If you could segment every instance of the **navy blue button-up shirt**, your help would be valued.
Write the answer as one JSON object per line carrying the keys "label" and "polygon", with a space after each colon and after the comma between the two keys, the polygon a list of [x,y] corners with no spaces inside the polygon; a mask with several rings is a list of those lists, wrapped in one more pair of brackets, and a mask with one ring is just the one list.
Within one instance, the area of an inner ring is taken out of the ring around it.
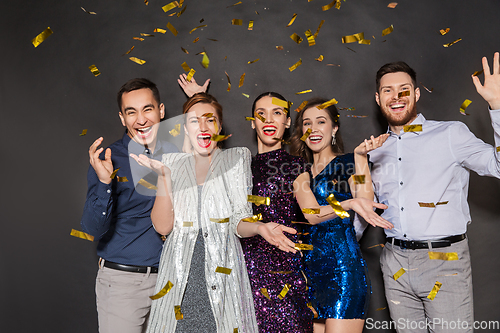
{"label": "navy blue button-up shirt", "polygon": [[[148,169],[140,166],[129,155],[130,153],[146,155],[160,161],[163,154],[178,151],[177,147],[171,143],[158,141],[155,150],[152,155],[145,152],[145,148],[134,141],[125,133],[122,139],[109,146],[112,152],[111,157],[114,169],[119,169],[116,176],[110,184],[104,184],[98,178],[92,166],[89,167],[88,176],[88,190],[81,223],[83,231],[94,236],[98,241],[97,254],[106,260],[122,264],[141,266],[158,266],[163,244],[161,237],[153,227],[150,215],[155,199],[156,191],[145,186],[138,182],[142,179],[156,186],[156,175]],[[120,181],[123,177],[127,177],[127,181]],[[104,151],[99,158],[104,159]]]}

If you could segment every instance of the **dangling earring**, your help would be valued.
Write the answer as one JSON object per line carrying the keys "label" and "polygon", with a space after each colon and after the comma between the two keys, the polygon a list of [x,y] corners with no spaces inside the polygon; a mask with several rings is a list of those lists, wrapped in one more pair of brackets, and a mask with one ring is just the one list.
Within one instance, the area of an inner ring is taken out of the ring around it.
{"label": "dangling earring", "polygon": [[335,134],[332,134],[332,145],[336,145],[336,141]]}

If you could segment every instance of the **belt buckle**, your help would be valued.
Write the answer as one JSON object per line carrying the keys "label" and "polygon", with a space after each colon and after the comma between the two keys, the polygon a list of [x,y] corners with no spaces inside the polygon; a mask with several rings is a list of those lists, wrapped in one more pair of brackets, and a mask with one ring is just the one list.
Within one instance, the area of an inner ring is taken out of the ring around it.
{"label": "belt buckle", "polygon": [[403,240],[401,240],[400,243],[400,247],[403,249],[408,249],[415,250],[415,241]]}

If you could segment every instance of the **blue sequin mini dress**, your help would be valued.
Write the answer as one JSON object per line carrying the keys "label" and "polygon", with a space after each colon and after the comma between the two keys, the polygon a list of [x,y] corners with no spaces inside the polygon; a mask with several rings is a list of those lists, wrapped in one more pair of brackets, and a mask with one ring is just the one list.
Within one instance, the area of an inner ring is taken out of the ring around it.
{"label": "blue sequin mini dress", "polygon": [[[304,239],[304,243],[313,244],[313,251],[303,251],[306,266],[305,271],[309,288],[309,296],[313,307],[318,313],[318,319],[365,319],[366,315],[371,288],[367,268],[358,244],[352,222],[354,211],[349,211],[350,217],[343,219],[339,217],[309,227],[309,235]],[[349,177],[355,173],[353,153],[335,157],[315,178],[311,177],[310,185],[319,205],[324,206],[328,205],[326,198],[332,193],[339,202],[352,198],[348,182]]]}

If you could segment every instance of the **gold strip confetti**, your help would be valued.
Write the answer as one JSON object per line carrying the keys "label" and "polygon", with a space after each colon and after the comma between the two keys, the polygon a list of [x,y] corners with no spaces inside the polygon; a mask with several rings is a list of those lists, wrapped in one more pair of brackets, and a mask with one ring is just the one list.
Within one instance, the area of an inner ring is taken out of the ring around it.
{"label": "gold strip confetti", "polygon": [[244,118],[248,121],[253,121],[256,119],[253,117],[246,117]]}
{"label": "gold strip confetti", "polygon": [[300,58],[299,61],[289,68],[290,72],[294,71],[296,68],[302,64],[302,60]]}
{"label": "gold strip confetti", "polygon": [[179,17],[184,13],[187,8],[187,6],[185,6],[178,14],[177,12],[177,17]]}
{"label": "gold strip confetti", "polygon": [[181,64],[181,66],[183,69],[183,70],[187,72],[191,70],[191,68],[186,64],[188,63],[184,62]]}
{"label": "gold strip confetti", "polygon": [[307,306],[313,313],[313,317],[314,319],[318,318],[318,314],[316,310],[313,307],[311,302],[309,302],[308,304],[307,302]]}
{"label": "gold strip confetti", "polygon": [[250,30],[253,30],[254,21],[252,20],[249,21],[248,30],[252,31]]}
{"label": "gold strip confetti", "polygon": [[262,218],[263,218],[261,213],[260,213],[256,215],[254,215],[251,217],[245,218],[241,220],[243,221],[252,223],[262,220]]}
{"label": "gold strip confetti", "polygon": [[353,175],[353,180],[355,184],[365,184],[365,175]]}
{"label": "gold strip confetti", "polygon": [[193,226],[193,222],[188,221],[184,221],[183,223],[183,227],[191,227]]}
{"label": "gold strip confetti", "polygon": [[224,267],[218,266],[215,271],[217,273],[221,273],[229,275],[231,274],[232,269],[231,269]]}
{"label": "gold strip confetti", "polygon": [[473,102],[467,99],[462,103],[462,105],[460,107],[460,113],[464,115],[470,115],[465,112],[465,111],[468,106]]}
{"label": "gold strip confetti", "polygon": [[445,28],[447,29],[440,29],[439,31],[441,35],[446,35],[450,30],[450,28]]}
{"label": "gold strip confetti", "polygon": [[449,201],[445,201],[441,202],[437,202],[436,205],[436,206],[440,205],[444,205],[448,204]]}
{"label": "gold strip confetti", "polygon": [[233,331],[233,333],[238,333],[238,331],[239,333],[238,328],[234,328]]}
{"label": "gold strip confetti", "polygon": [[315,215],[320,214],[320,209],[318,208],[303,208],[302,211],[302,213],[306,214]]}
{"label": "gold strip confetti", "polygon": [[179,7],[179,3],[176,1],[174,1],[170,3],[162,7],[162,9],[165,11],[163,12],[167,12],[174,8]]}
{"label": "gold strip confetti", "polygon": [[344,210],[339,202],[340,201],[337,201],[333,193],[326,198],[326,200],[330,205],[333,209],[337,216],[338,216],[342,218],[346,218],[350,217],[349,213]]}
{"label": "gold strip confetti", "polygon": [[297,109],[294,110],[297,112],[299,112],[307,105],[308,101],[303,101],[299,106]]}
{"label": "gold strip confetti", "polygon": [[90,65],[92,66],[89,66],[90,71],[93,73],[95,77],[99,76],[101,74],[98,69],[95,65]]}
{"label": "gold strip confetti", "polygon": [[291,287],[291,285],[287,283],[288,284],[285,284],[282,290],[278,296],[278,297],[280,300],[284,299],[284,298],[288,292]]}
{"label": "gold strip confetti", "polygon": [[124,54],[122,55],[128,55],[135,47],[136,46],[132,46],[130,50],[129,50]]}
{"label": "gold strip confetti", "polygon": [[242,85],[243,87],[245,76],[247,74],[243,73],[240,78],[239,83],[239,89]]}
{"label": "gold strip confetti", "polygon": [[500,152],[500,146],[499,146],[497,147],[496,148],[496,152]]}
{"label": "gold strip confetti", "polygon": [[[185,48],[181,47],[181,49],[184,53],[189,54],[189,53]],[[185,65],[185,62],[184,63]]]}
{"label": "gold strip confetti", "polygon": [[177,12],[174,12],[170,14],[167,16],[171,17],[177,14]]}
{"label": "gold strip confetti", "polygon": [[152,34],[144,33],[140,33],[141,36],[146,37],[156,37]]}
{"label": "gold strip confetti", "polygon": [[173,287],[173,283],[170,281],[168,281],[164,287],[156,294],[152,296],[148,296],[151,298],[149,299],[155,300],[160,298],[166,295],[172,288]]}
{"label": "gold strip confetti", "polygon": [[144,38],[138,37],[133,37],[134,40],[143,41],[144,41]]}
{"label": "gold strip confetti", "polygon": [[410,96],[411,93],[408,89],[407,91],[403,91],[398,93],[398,98],[409,96]]}
{"label": "gold strip confetti", "polygon": [[371,40],[365,39],[362,40],[357,43],[362,44],[369,45],[371,44]]}
{"label": "gold strip confetti", "polygon": [[297,16],[297,15],[298,14],[294,13],[290,21],[286,27],[287,27],[291,26],[294,22]]}
{"label": "gold strip confetti", "polygon": [[418,203],[420,207],[429,208],[435,208],[435,204],[431,202],[431,203],[418,202]]}
{"label": "gold strip confetti", "polygon": [[462,40],[461,38],[458,39],[452,42],[445,44],[442,45],[445,47],[449,47],[458,42]]}
{"label": "gold strip confetti", "polygon": [[385,307],[381,308],[377,308],[376,311],[381,311],[386,309],[388,307]]}
{"label": "gold strip confetti", "polygon": [[276,46],[276,49],[279,50],[283,50],[283,46]]}
{"label": "gold strip confetti", "polygon": [[232,25],[242,25],[243,21],[240,19],[232,19]]}
{"label": "gold strip confetti", "polygon": [[38,35],[31,41],[35,48],[37,47],[50,36],[53,32],[49,26],[47,29],[46,29]]}
{"label": "gold strip confetti", "polygon": [[73,229],[72,229],[70,233],[70,235],[76,237],[86,240],[92,241],[94,240],[94,236],[88,234],[84,232]]}
{"label": "gold strip confetti", "polygon": [[312,132],[311,128],[308,128],[301,138],[300,139],[300,140],[305,142],[311,133]]}
{"label": "gold strip confetti", "polygon": [[225,70],[225,74],[227,78],[228,82],[228,86],[227,91],[229,92],[231,89],[231,84],[229,76]]}
{"label": "gold strip confetti", "polygon": [[175,316],[176,320],[182,320],[183,318],[183,313],[181,311],[181,307],[180,305],[176,305],[175,307],[174,305]]}
{"label": "gold strip confetti", "polygon": [[232,5],[225,7],[228,8],[238,5],[242,3],[241,1],[238,2]]}
{"label": "gold strip confetti", "polygon": [[195,43],[199,41],[199,37],[197,37],[194,41],[193,39],[193,43]]}
{"label": "gold strip confetti", "polygon": [[138,184],[143,186],[151,190],[157,190],[158,188],[154,185],[150,183],[143,179],[140,179],[138,182]]}
{"label": "gold strip confetti", "polygon": [[408,125],[404,126],[404,132],[421,132],[422,130],[422,125],[420,124],[417,124],[413,125]]}
{"label": "gold strip confetti", "polygon": [[208,68],[209,66],[210,61],[207,54],[204,52],[203,51],[202,65],[204,68]]}
{"label": "gold strip confetti", "polygon": [[309,244],[297,243],[295,243],[294,249],[299,250],[313,250],[313,245]]}
{"label": "gold strip confetti", "polygon": [[81,133],[80,132],[79,136],[83,136],[87,134],[87,129],[83,129]]}
{"label": "gold strip confetti", "polygon": [[297,95],[308,93],[313,92],[311,91],[313,90],[310,89],[306,90],[294,93]]}
{"label": "gold strip confetti", "polygon": [[433,300],[436,296],[442,285],[443,284],[438,281],[437,280],[433,288],[427,297],[428,299]]}
{"label": "gold strip confetti", "polygon": [[402,275],[406,273],[406,270],[404,268],[400,268],[393,276],[394,280],[398,280]]}
{"label": "gold strip confetti", "polygon": [[395,2],[393,2],[387,5],[389,6],[386,7],[394,9],[397,5],[399,3]]}
{"label": "gold strip confetti", "polygon": [[270,204],[270,197],[264,197],[253,195],[248,195],[247,197],[247,201],[253,203],[258,206],[259,206],[262,204],[269,206]]}
{"label": "gold strip confetti", "polygon": [[311,224],[307,222],[295,221],[291,221],[292,224],[302,224],[311,225]]}
{"label": "gold strip confetti", "polygon": [[148,0],[144,0],[145,5],[148,5]]}
{"label": "gold strip confetti", "polygon": [[199,26],[198,26],[191,30],[189,33],[190,34],[196,30],[200,28],[206,27],[208,25],[201,25]]}
{"label": "gold strip confetti", "polygon": [[322,62],[324,60],[324,56],[322,55],[321,55],[317,58],[314,59],[317,61]]}
{"label": "gold strip confetti", "polygon": [[316,39],[321,28],[325,21],[326,20],[322,20],[319,25],[314,35],[315,40]]}
{"label": "gold strip confetti", "polygon": [[276,274],[290,274],[294,272],[292,271],[270,271],[267,273]]}
{"label": "gold strip confetti", "polygon": [[167,28],[171,31],[174,36],[177,36],[178,32],[173,25],[169,22],[167,24]]}
{"label": "gold strip confetti", "polygon": [[251,64],[256,62],[260,60],[260,58],[258,58],[252,61],[248,61],[248,64]]}
{"label": "gold strip confetti", "polygon": [[111,179],[113,179],[116,175],[118,171],[120,168],[118,168],[114,170],[110,176]]}
{"label": "gold strip confetti", "polygon": [[180,134],[181,124],[176,124],[174,128],[175,129],[170,130],[169,133],[170,134],[174,137],[178,136]]}
{"label": "gold strip confetti", "polygon": [[186,78],[187,81],[190,82],[194,75],[196,71],[192,68],[191,68]]}
{"label": "gold strip confetti", "polygon": [[211,137],[211,141],[218,142],[223,141],[229,138],[230,137],[232,136],[230,135],[219,135],[213,134]]}
{"label": "gold strip confetti", "polygon": [[159,28],[155,28],[153,32],[156,32],[164,34],[166,33],[166,30],[164,29]]}
{"label": "gold strip confetti", "polygon": [[303,40],[300,36],[295,33],[294,33],[289,37],[298,44],[300,44]]}
{"label": "gold strip confetti", "polygon": [[117,177],[117,181],[120,182],[128,182],[128,180],[126,176],[122,177]]}
{"label": "gold strip confetti", "polygon": [[213,117],[213,113],[206,113],[202,115],[202,117],[209,118]]}
{"label": "gold strip confetti", "polygon": [[96,15],[96,12],[91,11],[87,11],[85,8],[81,7],[82,10],[88,14],[95,15]]}
{"label": "gold strip confetti", "polygon": [[336,9],[338,9],[338,11],[341,7],[341,1],[340,0],[336,0],[336,4],[335,5]]}
{"label": "gold strip confetti", "polygon": [[288,106],[288,102],[286,101],[284,101],[278,98],[273,97],[272,100],[272,104],[283,107],[283,108],[287,108]]}
{"label": "gold strip confetti", "polygon": [[473,76],[477,76],[483,74],[484,70],[479,70],[481,71],[476,71],[471,75]]}
{"label": "gold strip confetti", "polygon": [[211,223],[212,222],[219,223],[227,223],[229,222],[229,218],[225,218],[219,219],[221,218],[210,218]]}
{"label": "gold strip confetti", "polygon": [[363,32],[355,34],[342,37],[342,43],[349,43],[358,42],[362,40],[364,40],[364,34]]}
{"label": "gold strip confetti", "polygon": [[289,145],[291,144],[291,142],[283,140],[284,139],[277,138],[273,138],[273,140],[280,141],[282,144]]}
{"label": "gold strip confetti", "polygon": [[387,28],[382,31],[382,36],[385,36],[393,32],[394,29],[392,24],[391,26]]}
{"label": "gold strip confetti", "polygon": [[310,29],[305,32],[305,35],[308,41],[309,46],[312,46],[316,44],[314,36],[310,30]]}
{"label": "gold strip confetti", "polygon": [[439,260],[450,261],[459,260],[458,253],[454,252],[444,253],[446,252],[428,252],[429,258],[429,259],[434,260]]}
{"label": "gold strip confetti", "polygon": [[262,295],[266,297],[266,298],[270,300],[270,297],[266,288],[261,288],[260,291]]}
{"label": "gold strip confetti", "polygon": [[146,63],[146,61],[135,57],[130,57],[129,59],[134,62],[140,65],[144,65],[142,64]]}
{"label": "gold strip confetti", "polygon": [[316,106],[317,109],[320,110],[324,109],[332,105],[334,105],[338,103],[338,101],[334,98],[320,105]]}
{"label": "gold strip confetti", "polygon": [[256,119],[260,119],[259,120],[264,123],[265,122],[266,122],[265,116],[264,118],[262,115],[255,113],[254,115]]}
{"label": "gold strip confetti", "polygon": [[326,11],[330,9],[336,4],[337,0],[332,1],[330,4],[323,6],[322,7],[322,11]]}
{"label": "gold strip confetti", "polygon": [[386,246],[383,244],[377,244],[372,246],[371,246],[366,249],[376,248],[374,247],[379,247],[379,246],[383,248],[384,247]]}

